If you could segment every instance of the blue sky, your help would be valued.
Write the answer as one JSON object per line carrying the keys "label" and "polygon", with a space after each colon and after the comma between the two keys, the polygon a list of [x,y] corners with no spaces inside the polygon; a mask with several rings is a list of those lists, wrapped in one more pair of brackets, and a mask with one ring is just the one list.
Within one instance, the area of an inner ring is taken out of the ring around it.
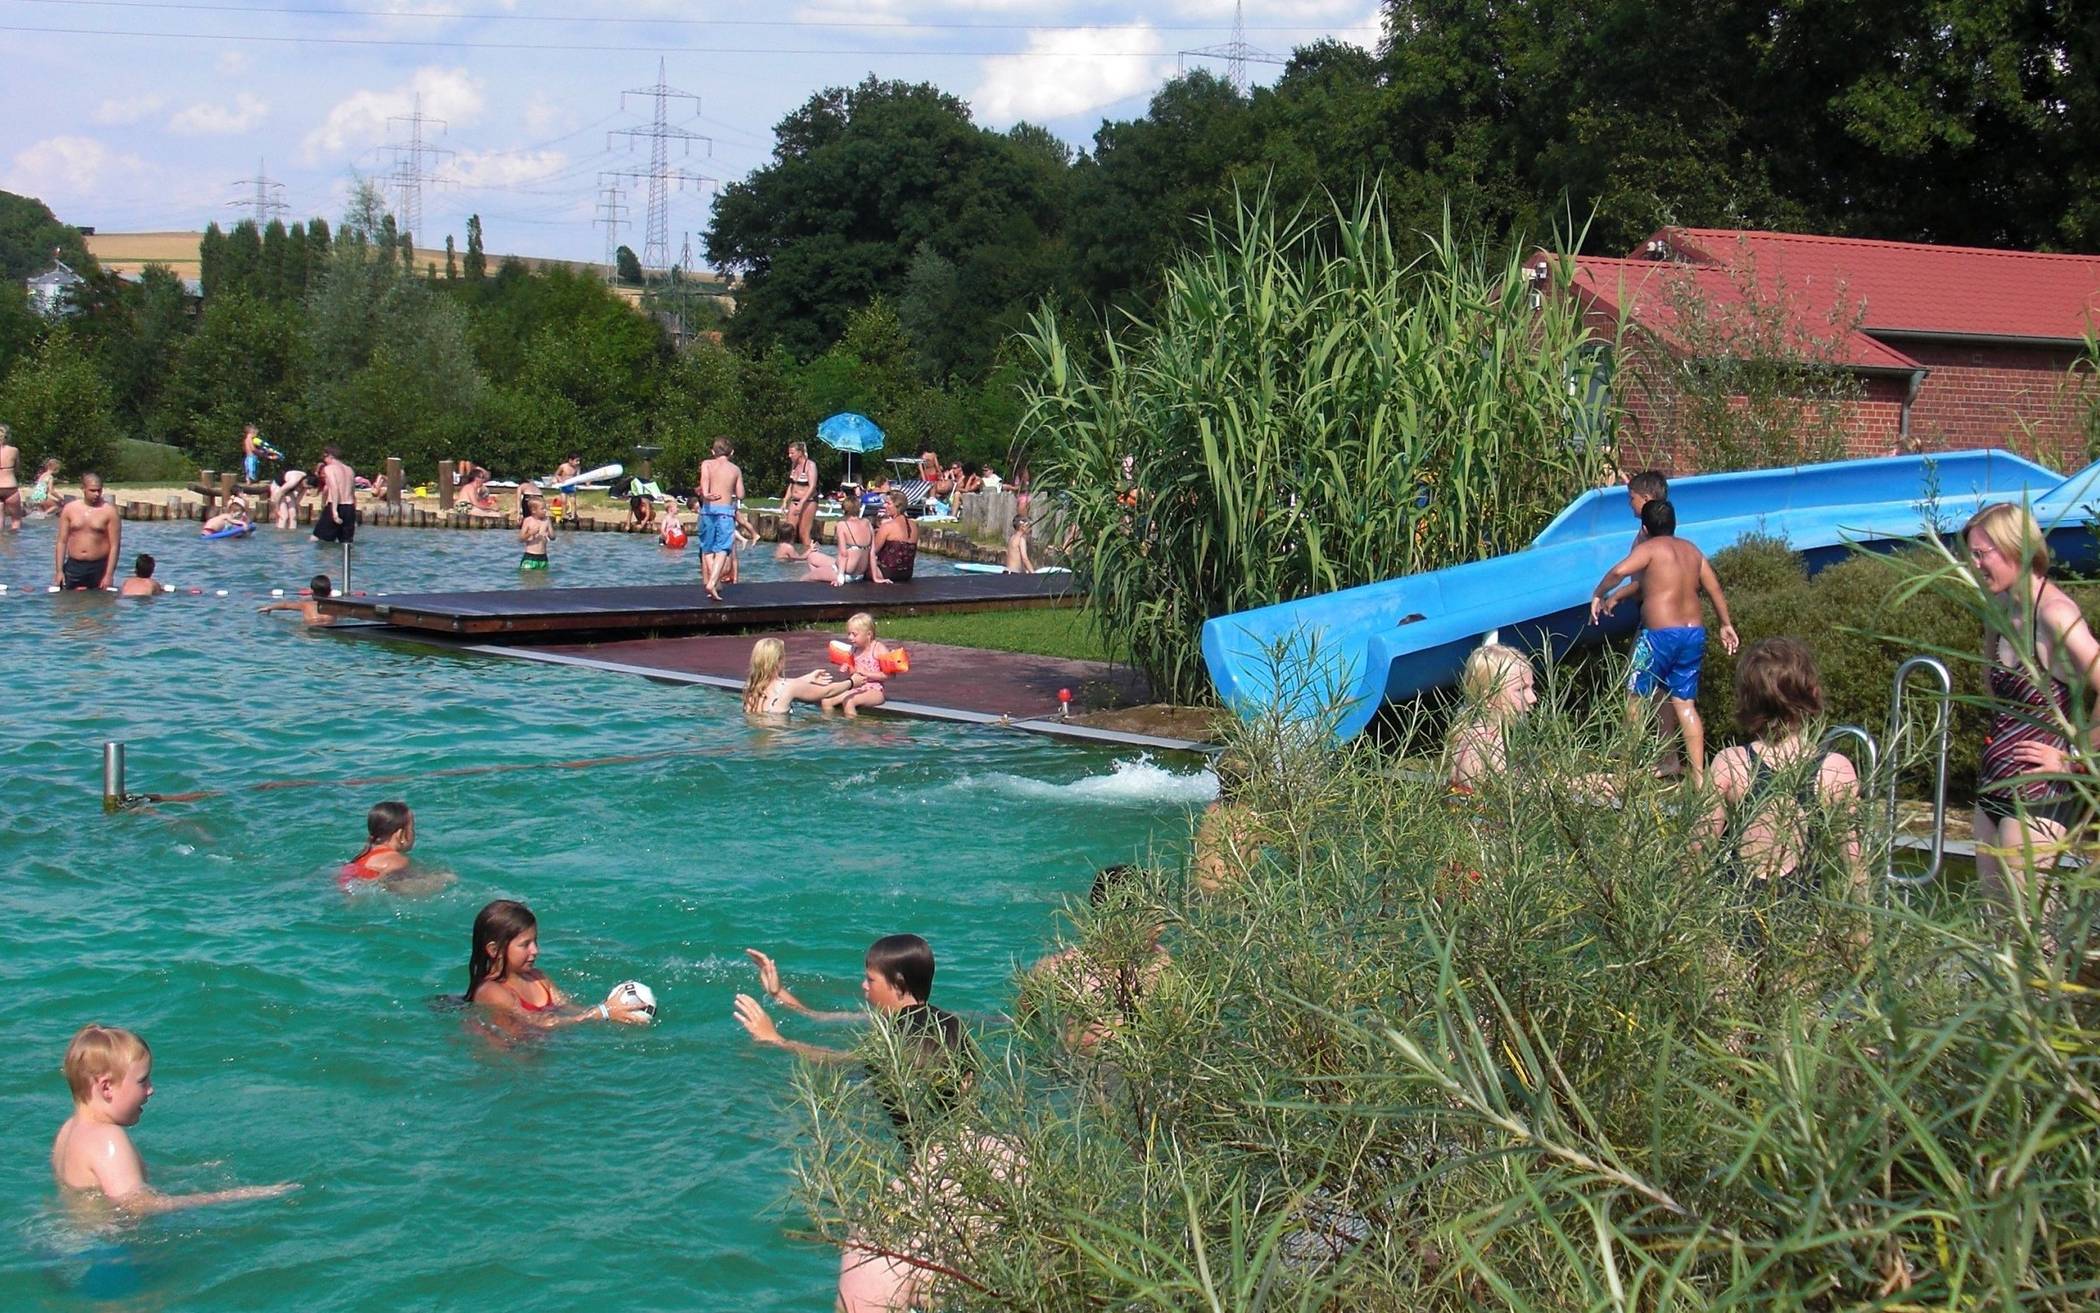
{"label": "blue sky", "polygon": [[[423,189],[421,245],[464,234],[465,215],[482,214],[490,251],[601,259],[606,231],[595,223],[606,171],[641,167],[647,154],[608,133],[649,121],[650,102],[621,92],[654,84],[661,56],[669,84],[701,99],[673,104],[673,123],[711,138],[671,162],[726,183],[769,157],[774,123],[819,88],[878,77],[931,81],[969,101],[980,123],[999,128],[1027,118],[1084,148],[1103,118],[1130,117],[1182,61],[1179,52],[1229,41],[1232,0],[1139,0],[1119,6],[1051,0],[823,0],[773,5],[584,0],[1,0],[0,188],[42,197],[65,220],[111,231],[191,229],[243,217],[238,182],[264,169],[296,216],[338,216],[352,176],[389,174],[414,104],[445,125],[425,137],[454,154],[424,161],[442,180]],[[1246,6],[1247,44],[1279,54],[1325,35],[1376,45],[1376,0],[1299,0]],[[698,184],[670,194],[671,255],[691,231],[696,259],[713,189]],[[643,184],[627,179],[625,243],[642,249]],[[1271,81],[1280,69],[1255,63],[1249,79]]]}

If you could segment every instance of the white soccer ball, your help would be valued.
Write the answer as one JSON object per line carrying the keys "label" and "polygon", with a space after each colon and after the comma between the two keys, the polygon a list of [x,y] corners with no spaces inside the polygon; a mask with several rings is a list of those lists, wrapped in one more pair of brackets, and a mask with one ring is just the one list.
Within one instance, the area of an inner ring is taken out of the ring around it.
{"label": "white soccer ball", "polygon": [[637,981],[625,981],[615,986],[610,997],[612,1003],[628,1010],[643,1012],[652,1018],[656,1016],[657,1006],[656,998],[649,987]]}

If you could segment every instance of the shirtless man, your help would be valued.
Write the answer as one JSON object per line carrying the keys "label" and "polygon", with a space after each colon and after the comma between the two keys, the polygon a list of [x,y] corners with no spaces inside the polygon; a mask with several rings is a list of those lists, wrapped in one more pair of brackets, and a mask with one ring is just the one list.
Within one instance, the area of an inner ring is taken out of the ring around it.
{"label": "shirtless man", "polygon": [[121,548],[121,521],[113,505],[103,501],[103,483],[99,475],[91,472],[81,476],[82,498],[67,504],[60,510],[55,543],[53,583],[66,590],[106,589],[111,583],[115,563]]}
{"label": "shirtless man", "polygon": [[745,495],[742,472],[732,459],[733,447],[727,438],[716,438],[712,445],[712,456],[701,464],[698,485],[700,500],[699,534],[704,588],[710,600],[721,601],[720,586],[735,540],[737,505]]}
{"label": "shirtless man", "polygon": [[8,426],[0,423],[0,529],[19,532],[26,514],[22,500],[17,470],[20,457],[19,450],[12,444]]}
{"label": "shirtless man", "polygon": [[317,473],[321,505],[315,517],[312,536],[314,541],[347,544],[353,541],[357,522],[354,469],[342,461],[337,446],[330,445],[324,448],[323,460]]}
{"label": "shirtless man", "polygon": [[785,490],[782,495],[782,523],[794,531],[794,542],[780,542],[774,556],[780,560],[806,560],[813,547],[812,538],[815,516],[817,470],[814,461],[808,457],[806,444],[798,441],[788,445],[789,468]]}
{"label": "shirtless man", "polygon": [[1634,649],[1634,669],[1628,696],[1628,717],[1641,716],[1658,687],[1665,689],[1682,731],[1690,778],[1695,787],[1705,783],[1704,730],[1696,705],[1706,635],[1699,594],[1709,597],[1721,622],[1720,636],[1724,649],[1732,655],[1740,645],[1722,589],[1708,561],[1696,547],[1675,537],[1676,512],[1665,498],[1644,505],[1640,516],[1647,537],[1603,577],[1592,595],[1591,623],[1612,612],[1619,599],[1613,592],[1628,579],[1640,577],[1643,631]]}

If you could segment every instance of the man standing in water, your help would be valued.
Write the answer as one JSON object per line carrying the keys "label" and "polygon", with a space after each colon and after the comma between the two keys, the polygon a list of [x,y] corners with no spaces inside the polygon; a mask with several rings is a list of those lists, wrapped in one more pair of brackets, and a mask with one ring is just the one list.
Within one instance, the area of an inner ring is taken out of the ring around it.
{"label": "man standing in water", "polygon": [[1675,536],[1675,510],[1667,499],[1656,499],[1643,506],[1640,517],[1647,537],[1605,575],[1593,593],[1590,622],[1612,612],[1619,599],[1612,593],[1629,578],[1640,578],[1643,631],[1636,645],[1628,705],[1629,717],[1640,716],[1659,686],[1665,690],[1682,732],[1690,779],[1695,787],[1702,785],[1705,777],[1704,730],[1696,705],[1706,638],[1700,592],[1710,598],[1721,623],[1720,637],[1725,650],[1732,655],[1740,645],[1719,581],[1699,549]]}
{"label": "man standing in water", "polygon": [[337,446],[330,445],[324,448],[324,458],[317,475],[322,504],[315,518],[312,537],[315,541],[347,544],[353,541],[357,518],[353,469],[342,461]]}
{"label": "man standing in water", "polygon": [[121,548],[121,521],[113,506],[103,500],[103,483],[99,475],[91,472],[82,475],[82,499],[68,504],[60,511],[55,541],[54,584],[67,590],[105,589],[110,585],[114,566]]}
{"label": "man standing in water", "polygon": [[721,601],[720,584],[735,542],[737,505],[746,494],[741,471],[732,460],[732,445],[727,438],[716,438],[712,445],[712,456],[701,464],[698,490],[700,498],[699,534],[704,588],[710,600]]}

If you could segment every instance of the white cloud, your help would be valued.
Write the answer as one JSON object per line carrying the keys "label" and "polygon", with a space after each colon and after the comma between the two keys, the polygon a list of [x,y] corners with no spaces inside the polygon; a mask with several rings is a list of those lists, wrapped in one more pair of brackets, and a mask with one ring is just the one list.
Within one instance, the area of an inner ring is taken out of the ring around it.
{"label": "white cloud", "polygon": [[382,143],[388,138],[388,118],[413,114],[420,96],[422,113],[456,128],[475,121],[485,105],[483,84],[462,68],[425,67],[417,70],[407,82],[390,89],[360,89],[337,103],[302,143],[303,159],[312,164],[326,156]]}
{"label": "white cloud", "polygon": [[15,154],[4,176],[6,190],[54,201],[72,201],[98,193],[105,181],[128,182],[146,169],[145,162],[135,155],[119,152],[97,139],[76,135],[61,135],[40,140]]}
{"label": "white cloud", "polygon": [[250,57],[245,51],[229,49],[220,53],[217,58],[215,66],[218,73],[224,76],[231,76],[245,72],[250,66]]}
{"label": "white cloud", "polygon": [[469,189],[522,186],[544,181],[563,170],[569,157],[559,149],[520,152],[485,152],[461,151],[443,172],[445,180]]}
{"label": "white cloud", "polygon": [[1174,62],[1160,33],[1149,24],[1077,29],[1030,33],[1026,55],[991,56],[983,62],[980,84],[968,99],[979,116],[992,124],[1058,119],[1105,107],[1146,91],[1174,73]]}
{"label": "white cloud", "polygon": [[98,125],[123,126],[138,123],[157,114],[165,103],[165,98],[155,93],[129,97],[115,97],[104,99],[93,114],[93,119]]}
{"label": "white cloud", "polygon": [[571,120],[567,109],[553,100],[543,91],[536,91],[528,103],[524,113],[524,125],[527,131],[535,136],[540,136],[558,127],[566,127]]}
{"label": "white cloud", "polygon": [[242,92],[236,95],[231,104],[204,102],[191,105],[175,114],[168,122],[169,130],[179,135],[193,136],[236,135],[250,132],[264,121],[269,111],[268,104],[252,93]]}

